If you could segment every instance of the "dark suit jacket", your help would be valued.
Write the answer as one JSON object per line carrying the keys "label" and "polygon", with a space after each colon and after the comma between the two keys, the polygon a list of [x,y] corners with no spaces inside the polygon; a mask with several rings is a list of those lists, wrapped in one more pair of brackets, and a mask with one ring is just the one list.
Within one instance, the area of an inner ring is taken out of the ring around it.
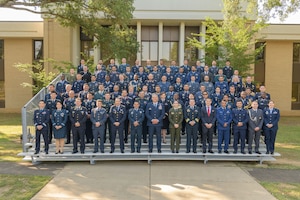
{"label": "dark suit jacket", "polygon": [[255,127],[260,127],[258,128],[262,129],[263,123],[264,122],[263,117],[263,111],[261,109],[257,109],[257,111],[256,113],[253,109],[249,109],[251,110],[248,110],[249,118],[248,125],[248,129],[253,131]]}
{"label": "dark suit jacket", "polygon": [[201,108],[200,117],[201,115],[202,125],[204,125],[206,123],[210,124],[210,123],[214,125],[216,121],[216,111],[214,107],[212,105],[211,107],[210,116],[208,116],[207,110],[206,106],[205,106]]}

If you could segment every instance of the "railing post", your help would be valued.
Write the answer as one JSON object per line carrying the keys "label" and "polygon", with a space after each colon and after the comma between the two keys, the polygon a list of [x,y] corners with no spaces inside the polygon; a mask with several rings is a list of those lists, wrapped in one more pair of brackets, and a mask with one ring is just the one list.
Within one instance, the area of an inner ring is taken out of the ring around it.
{"label": "railing post", "polygon": [[28,140],[27,135],[28,137],[27,130],[27,124],[26,109],[25,105],[22,109],[22,138],[23,152],[26,152],[26,144]]}

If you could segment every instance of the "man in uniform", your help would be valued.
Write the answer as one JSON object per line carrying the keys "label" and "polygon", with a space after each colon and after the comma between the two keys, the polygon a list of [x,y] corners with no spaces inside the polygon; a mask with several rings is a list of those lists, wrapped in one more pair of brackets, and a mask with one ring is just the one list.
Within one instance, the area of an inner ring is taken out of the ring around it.
{"label": "man in uniform", "polygon": [[77,96],[79,92],[83,90],[83,86],[85,82],[82,80],[82,76],[81,74],[77,74],[76,77],[76,81],[73,82],[72,89],[75,93],[76,97]]}
{"label": "man in uniform", "polygon": [[[138,101],[140,106],[139,107],[145,112],[146,107],[148,103],[148,101],[145,97],[145,95],[144,91],[140,91],[139,94],[139,95],[136,99],[136,101]],[[142,128],[143,143],[147,143],[147,135],[148,131],[147,122],[146,116],[143,121]]]}
{"label": "man in uniform", "polygon": [[203,145],[202,147],[203,153],[206,153],[207,145],[207,140],[208,142],[208,152],[210,153],[214,153],[212,150],[213,142],[213,138],[214,128],[216,120],[216,115],[215,108],[211,106],[212,104],[212,100],[209,98],[208,97],[205,101],[205,107],[204,105],[201,109],[201,115],[200,113],[202,124],[202,141]]}
{"label": "man in uniform", "polygon": [[244,148],[245,148],[246,133],[247,125],[249,118],[247,111],[243,108],[243,104],[242,100],[238,99],[236,102],[236,109],[235,107],[232,111],[233,115],[233,127],[234,141],[233,145],[234,151],[234,153],[237,153],[238,145],[240,139],[241,143],[240,141],[241,146],[241,153],[244,154],[245,154]]}
{"label": "man in uniform", "polygon": [[99,144],[98,139],[100,136],[100,149],[101,153],[104,153],[104,145],[105,127],[105,123],[107,119],[107,114],[105,109],[103,108],[102,107],[102,100],[98,100],[96,101],[97,107],[92,109],[90,116],[90,119],[93,125],[92,127],[93,131],[94,143],[94,149],[93,153],[97,153],[98,152]]}
{"label": "man in uniform", "polygon": [[[142,126],[144,119],[144,110],[140,108],[140,103],[137,101],[135,101],[133,105],[133,108],[130,109],[128,113],[128,118],[130,123],[131,135],[131,153],[134,153],[135,151],[135,142],[137,142],[137,148],[137,152],[140,153],[141,145],[142,130]],[[136,140],[137,138],[137,141]]]}
{"label": "man in uniform", "polygon": [[147,123],[148,128],[149,126],[149,153],[152,153],[153,145],[153,134],[156,134],[157,144],[158,153],[161,153],[161,128],[163,124],[163,118],[165,114],[164,107],[161,103],[158,103],[159,98],[158,97],[156,94],[152,94],[152,102],[148,103],[145,112],[145,114],[148,120]]}
{"label": "man in uniform", "polygon": [[253,138],[255,141],[255,151],[257,154],[261,154],[259,150],[259,142],[261,134],[261,130],[263,125],[263,111],[260,109],[258,109],[258,105],[257,101],[253,101],[251,105],[252,109],[248,110],[249,117],[248,128],[249,133],[248,138],[248,148],[249,154],[252,154],[252,146]]}
{"label": "man in uniform", "polygon": [[111,125],[109,117],[109,112],[111,107],[114,103],[113,99],[112,101],[111,98],[110,93],[106,93],[104,96],[104,99],[102,103],[102,107],[106,110],[107,115],[107,119],[105,123],[105,129],[104,142],[106,142],[106,134],[108,131],[109,137],[109,142],[111,142]]}
{"label": "man in uniform", "polygon": [[[125,105],[126,111],[127,114],[129,110],[131,107],[132,109],[133,104],[133,100],[130,96],[129,98],[128,95],[127,90],[122,90],[121,97],[120,95],[121,103],[124,107]],[[124,140],[125,143],[128,143],[129,126],[129,121],[127,115],[126,118],[124,122],[125,135]]]}
{"label": "man in uniform", "polygon": [[[68,113],[71,113],[71,109],[75,106],[75,94],[73,90],[71,90],[70,92],[69,90],[68,96],[69,94],[69,98],[66,99],[63,104],[66,110],[68,110]],[[71,139],[71,122],[69,116],[66,124],[67,138],[66,144],[69,144]]]}
{"label": "man in uniform", "polygon": [[93,98],[93,94],[89,92],[87,94],[87,98],[88,99],[84,100],[83,105],[87,110],[87,114],[86,127],[85,133],[86,137],[86,143],[93,143],[93,138],[92,127],[92,123],[90,118],[92,109],[96,107],[96,103],[94,99]]}
{"label": "man in uniform", "polygon": [[197,141],[198,129],[200,118],[200,113],[199,106],[198,108],[195,104],[195,100],[193,99],[194,100],[189,100],[189,104],[186,108],[184,113],[186,124],[187,137],[186,148],[186,153],[190,153],[191,141],[192,139],[193,141],[193,152],[196,153],[197,153],[196,148],[197,150]]}
{"label": "man in uniform", "polygon": [[173,106],[170,110],[169,113],[169,123],[170,121],[169,128],[171,136],[171,149],[172,153],[175,153],[174,148],[174,144],[176,140],[176,153],[179,153],[180,143],[180,135],[183,118],[183,111],[178,101],[174,101]]}
{"label": "man in uniform", "polygon": [[225,67],[223,69],[224,75],[226,75],[227,79],[228,82],[232,81],[231,80],[232,75],[233,77],[233,67],[231,65],[230,60],[227,60],[226,63]]}
{"label": "man in uniform", "polygon": [[88,70],[88,68],[89,67],[85,66],[83,67],[83,71],[79,73],[82,75],[82,79],[85,83],[89,83],[91,80],[91,74]]}
{"label": "man in uniform", "polygon": [[[57,93],[54,91],[53,90],[50,94],[50,100],[49,98],[46,102],[46,109],[48,109],[50,114],[50,118],[52,113],[55,109],[56,111],[56,102],[61,100],[57,99]],[[49,144],[53,143],[52,142],[52,122],[53,121],[49,120],[49,130],[48,128],[49,134]]]}
{"label": "man in uniform", "polygon": [[36,127],[36,142],[35,153],[33,154],[38,154],[40,151],[40,138],[42,134],[43,136],[43,137],[45,145],[45,153],[48,154],[49,145],[48,130],[48,124],[50,120],[50,114],[48,110],[46,109],[45,108],[45,104],[46,105],[44,100],[40,100],[39,103],[39,109],[35,110],[34,113],[34,120],[33,118],[35,129]]}
{"label": "man in uniform", "polygon": [[229,142],[230,130],[232,118],[232,113],[230,109],[226,107],[226,101],[222,100],[221,105],[222,106],[217,109],[217,121],[218,139],[218,153],[221,153],[222,147],[222,143],[224,140],[224,153],[229,153],[228,148]]}
{"label": "man in uniform", "polygon": [[76,98],[75,103],[75,107],[72,108],[69,117],[70,115],[70,120],[72,125],[73,143],[73,151],[72,153],[74,154],[78,152],[78,148],[77,145],[80,138],[80,148],[81,154],[84,154],[85,148],[85,134],[86,124],[87,114],[87,110],[86,108],[81,106],[82,102],[83,101],[79,98]]}
{"label": "man in uniform", "polygon": [[111,149],[110,153],[113,153],[115,149],[115,142],[117,131],[119,135],[120,149],[121,153],[124,153],[124,133],[123,135],[124,127],[124,123],[127,117],[126,110],[125,106],[121,105],[121,101],[120,98],[116,98],[115,100],[115,104],[110,108],[109,117],[111,125]]}

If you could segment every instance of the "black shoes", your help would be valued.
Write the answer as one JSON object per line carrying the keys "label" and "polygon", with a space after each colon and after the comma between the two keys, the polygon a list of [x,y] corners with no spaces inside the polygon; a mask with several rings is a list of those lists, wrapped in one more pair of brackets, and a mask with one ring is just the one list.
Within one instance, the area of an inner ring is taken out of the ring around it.
{"label": "black shoes", "polygon": [[172,153],[175,153],[174,149],[173,151],[172,149]]}
{"label": "black shoes", "polygon": [[215,153],[211,150],[207,151],[212,154]]}
{"label": "black shoes", "polygon": [[134,153],[136,151],[132,150],[131,153]]}
{"label": "black shoes", "polygon": [[161,150],[158,150],[158,153],[161,153]]}
{"label": "black shoes", "polygon": [[148,150],[149,153],[152,153],[152,150]]}
{"label": "black shoes", "polygon": [[237,154],[237,151],[235,150],[232,152],[235,154]]}
{"label": "black shoes", "polygon": [[179,151],[176,151],[176,153],[179,153]]}
{"label": "black shoes", "polygon": [[45,151],[45,154],[48,154],[48,151]]}
{"label": "black shoes", "polygon": [[35,155],[40,153],[38,152],[40,151],[35,151],[34,155],[35,153]]}
{"label": "black shoes", "polygon": [[203,153],[206,153],[206,150],[203,150]]}
{"label": "black shoes", "polygon": [[257,151],[254,153],[261,154],[261,152]]}
{"label": "black shoes", "polygon": [[124,153],[124,150],[121,150],[121,153]]}
{"label": "black shoes", "polygon": [[78,151],[76,150],[71,153],[74,154],[78,153]]}
{"label": "black shoes", "polygon": [[242,154],[246,154],[245,151],[241,151]]}
{"label": "black shoes", "polygon": [[114,153],[113,149],[112,151],[111,149],[110,153]]}
{"label": "black shoes", "polygon": [[99,151],[95,150],[94,149],[93,153],[97,153]]}
{"label": "black shoes", "polygon": [[224,153],[229,154],[229,151],[227,150],[225,150]]}
{"label": "black shoes", "polygon": [[250,154],[252,154],[252,151],[247,152]]}
{"label": "black shoes", "polygon": [[104,153],[103,149],[101,152],[102,153]]}

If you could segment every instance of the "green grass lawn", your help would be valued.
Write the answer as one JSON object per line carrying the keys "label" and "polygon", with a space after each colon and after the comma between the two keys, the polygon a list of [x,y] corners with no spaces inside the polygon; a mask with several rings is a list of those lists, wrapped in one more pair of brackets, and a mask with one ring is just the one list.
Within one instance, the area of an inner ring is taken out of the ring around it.
{"label": "green grass lawn", "polygon": [[299,184],[293,183],[285,183],[267,182],[261,182],[260,184],[264,187],[275,197],[280,200],[299,200],[300,198],[300,182]]}

